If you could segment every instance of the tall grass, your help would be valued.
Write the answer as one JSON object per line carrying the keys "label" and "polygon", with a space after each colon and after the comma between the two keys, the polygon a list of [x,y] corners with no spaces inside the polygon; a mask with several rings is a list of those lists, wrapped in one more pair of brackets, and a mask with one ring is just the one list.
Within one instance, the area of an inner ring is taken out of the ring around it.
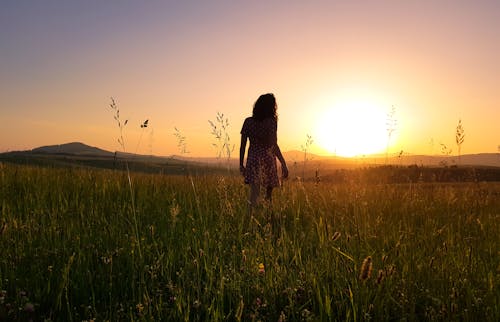
{"label": "tall grass", "polygon": [[[116,320],[246,320],[280,321],[315,320],[471,320],[498,321],[500,317],[500,274],[499,270],[500,186],[496,184],[421,184],[413,185],[318,184],[289,181],[275,196],[273,206],[260,208],[251,219],[246,216],[246,188],[239,177],[208,175],[193,177],[151,175],[132,173],[135,214],[131,204],[127,173],[100,170],[57,169],[3,165],[0,169],[1,244],[0,253],[0,320],[50,320],[55,321]],[[139,233],[135,232],[134,215]]]}
{"label": "tall grass", "polygon": [[457,145],[458,155],[458,163],[460,164],[461,151],[461,147],[464,141],[465,135],[465,131],[462,125],[461,119],[459,119],[459,121],[456,127],[455,137],[455,141]]}

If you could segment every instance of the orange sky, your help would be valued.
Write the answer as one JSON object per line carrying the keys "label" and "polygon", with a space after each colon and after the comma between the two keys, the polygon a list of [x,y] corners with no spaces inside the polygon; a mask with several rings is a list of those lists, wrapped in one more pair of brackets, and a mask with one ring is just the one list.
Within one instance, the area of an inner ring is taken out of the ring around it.
{"label": "orange sky", "polygon": [[[216,156],[208,120],[215,120],[216,112],[223,112],[230,120],[230,134],[237,155],[240,131],[244,118],[251,114],[252,105],[260,94],[272,92],[277,96],[279,116],[278,137],[282,150],[300,150],[308,133],[315,139],[310,152],[342,154],[341,146],[353,147],[352,154],[360,155],[369,152],[362,141],[375,140],[374,129],[364,132],[371,124],[380,130],[382,138],[372,144],[384,154],[386,143],[385,116],[394,105],[398,125],[390,142],[390,153],[440,154],[440,142],[456,150],[454,133],[458,120],[462,119],[466,137],[461,153],[496,152],[500,142],[500,60],[500,3],[496,1],[296,1],[267,2],[231,1],[191,2],[149,1],[145,3],[130,1],[90,1],[62,4],[59,0],[3,3],[0,12],[0,106],[2,126],[0,130],[0,152],[33,148],[38,146],[78,141],[110,150],[119,149],[118,134],[109,105],[111,97],[115,97],[123,117],[130,120],[124,134],[128,152],[164,155],[179,154],[173,127],[186,136],[187,148],[192,156]],[[355,118],[344,115],[339,110],[351,109],[361,101],[365,109],[377,110],[382,121],[369,112],[358,111]],[[151,126],[141,135],[140,123],[147,118]],[[332,131],[327,132],[331,117]]]}

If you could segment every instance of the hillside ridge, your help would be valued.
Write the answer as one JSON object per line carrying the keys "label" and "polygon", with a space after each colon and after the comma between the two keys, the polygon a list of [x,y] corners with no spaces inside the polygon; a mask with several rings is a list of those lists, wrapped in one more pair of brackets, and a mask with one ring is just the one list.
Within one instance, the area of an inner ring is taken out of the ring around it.
{"label": "hillside ridge", "polygon": [[[388,162],[386,162],[385,155],[371,155],[354,158],[350,158],[332,155],[331,156],[308,153],[305,155],[303,151],[293,150],[283,152],[284,157],[289,165],[299,164],[305,161],[309,163],[329,163],[333,162],[341,165],[373,166],[389,164],[398,165],[451,166],[457,165],[472,166],[487,166],[500,167],[500,153],[487,153],[465,154],[460,156],[460,162],[458,156],[432,155],[415,155],[409,154],[389,156]],[[207,157],[195,157],[174,155],[166,156],[144,155],[116,151],[112,152],[80,142],[70,142],[64,144],[41,146],[30,150],[14,152],[25,154],[63,155],[107,157],[114,157],[116,156],[135,159],[155,159],[158,161],[162,159],[173,159],[191,162],[206,163],[219,163],[226,160],[225,158]],[[237,158],[231,158],[230,163],[237,163]],[[0,155],[7,154],[13,152],[0,153]]]}

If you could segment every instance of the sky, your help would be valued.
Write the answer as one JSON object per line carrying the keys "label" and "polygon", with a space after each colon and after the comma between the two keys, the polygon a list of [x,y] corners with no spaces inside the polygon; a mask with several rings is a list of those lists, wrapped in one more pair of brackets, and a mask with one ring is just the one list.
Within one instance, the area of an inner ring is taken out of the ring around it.
{"label": "sky", "polygon": [[[126,152],[162,155],[181,154],[174,128],[184,137],[188,156],[215,156],[217,143],[208,121],[216,121],[217,113],[222,113],[229,124],[227,130],[235,158],[238,154],[241,127],[259,95],[272,92],[278,101],[278,141],[282,151],[303,149],[310,134],[309,152],[328,155],[358,156],[373,153],[441,154],[443,144],[456,155],[455,131],[460,119],[466,135],[460,153],[500,152],[500,2],[495,0],[446,1],[167,1],[89,0],[85,1],[0,1],[0,152],[31,149],[40,146],[78,141],[112,151],[122,149],[117,140],[120,134],[110,105],[112,97],[116,101],[122,121],[129,120],[123,131]],[[139,127],[147,118],[150,125],[146,128]],[[388,132],[387,119],[395,123]]]}

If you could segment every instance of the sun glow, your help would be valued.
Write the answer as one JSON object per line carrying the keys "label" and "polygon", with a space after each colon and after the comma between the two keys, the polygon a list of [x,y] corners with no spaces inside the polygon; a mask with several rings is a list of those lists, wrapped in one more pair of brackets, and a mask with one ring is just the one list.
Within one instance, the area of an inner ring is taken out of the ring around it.
{"label": "sun glow", "polygon": [[316,129],[316,138],[318,145],[329,153],[346,157],[350,157],[381,153],[385,151],[388,144],[395,140],[395,134],[393,132],[389,142],[387,126],[388,111],[375,103],[357,100],[340,102],[325,110],[317,124]]}

